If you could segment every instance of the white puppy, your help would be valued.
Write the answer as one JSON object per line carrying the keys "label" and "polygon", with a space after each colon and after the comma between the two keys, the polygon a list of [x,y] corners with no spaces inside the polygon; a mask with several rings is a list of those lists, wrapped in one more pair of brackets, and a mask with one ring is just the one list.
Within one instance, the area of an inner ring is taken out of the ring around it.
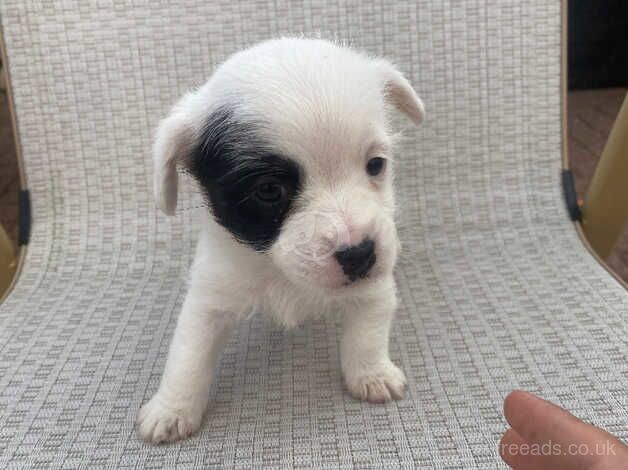
{"label": "white puppy", "polygon": [[238,53],[221,65],[203,87],[184,96],[158,128],[154,149],[155,167],[155,195],[160,209],[172,215],[177,201],[177,165],[193,174],[207,198],[209,209],[191,270],[189,289],[176,327],[159,390],[137,415],[138,433],[144,440],[156,443],[184,439],[198,429],[208,402],[209,389],[220,354],[238,322],[253,312],[263,311],[288,328],[309,317],[327,314],[342,315],[344,325],[340,348],[342,373],[349,393],[359,399],[379,403],[403,397],[405,374],[389,359],[388,346],[390,326],[397,303],[393,271],[399,247],[395,225],[389,105],[397,108],[418,125],[425,115],[422,103],[406,79],[389,63],[324,40],[290,38],[267,41]]}

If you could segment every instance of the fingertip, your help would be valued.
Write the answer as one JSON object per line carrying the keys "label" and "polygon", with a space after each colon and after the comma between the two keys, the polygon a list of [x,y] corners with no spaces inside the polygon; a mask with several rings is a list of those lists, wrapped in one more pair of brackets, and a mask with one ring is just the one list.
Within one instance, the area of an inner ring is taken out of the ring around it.
{"label": "fingertip", "polygon": [[515,401],[528,397],[536,397],[536,396],[529,392],[523,390],[517,389],[516,389],[509,392],[504,401],[510,401],[515,400]]}
{"label": "fingertip", "polygon": [[510,428],[501,436],[498,451],[501,458],[506,464],[513,468],[519,468],[526,463],[527,457],[521,453],[522,446],[528,444],[514,429]]}
{"label": "fingertip", "polygon": [[507,450],[510,445],[518,443],[522,441],[522,439],[514,429],[508,428],[504,433],[501,438],[499,444],[499,452],[503,459],[503,457]]}
{"label": "fingertip", "polygon": [[503,412],[505,417],[509,424],[513,425],[513,418],[521,407],[522,402],[529,396],[535,396],[528,392],[521,390],[513,390],[508,394],[504,400],[503,407]]}
{"label": "fingertip", "polygon": [[543,455],[539,450],[535,450],[535,447],[515,430],[510,427],[503,435],[500,441],[498,452],[502,460],[510,467],[517,470],[536,470],[548,468],[556,469],[556,466],[551,466],[551,461],[547,461],[547,456]]}
{"label": "fingertip", "polygon": [[504,416],[509,424],[522,438],[531,443],[543,443],[551,441],[567,445],[576,442],[586,441],[598,428],[583,422],[561,407],[531,393],[519,390],[514,390],[504,399]]}

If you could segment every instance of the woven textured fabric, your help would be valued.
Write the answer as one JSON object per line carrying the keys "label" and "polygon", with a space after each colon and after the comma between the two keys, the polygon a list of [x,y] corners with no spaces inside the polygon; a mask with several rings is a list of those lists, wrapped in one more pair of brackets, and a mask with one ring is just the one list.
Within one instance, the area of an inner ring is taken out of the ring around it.
{"label": "woven textured fabric", "polygon": [[[565,213],[560,188],[560,9],[558,1],[400,1],[346,2],[341,0],[305,1],[107,0],[100,2],[3,0],[1,12],[28,183],[32,194],[34,227],[23,272],[13,292],[0,308],[0,468],[422,468],[439,469],[502,468],[496,447],[503,429],[502,400],[511,388],[522,388],[541,394],[624,439],[628,439],[628,294],[585,251]],[[159,119],[185,90],[204,81],[216,64],[241,47],[274,36],[318,31],[394,60],[413,83],[427,105],[427,122],[418,130],[407,128],[398,153],[399,223],[404,252],[397,271],[401,302],[391,339],[391,355],[407,374],[409,385],[405,399],[380,407],[355,401],[343,392],[338,360],[338,328],[333,318],[317,320],[287,332],[258,316],[243,324],[224,354],[203,428],[191,440],[157,448],[138,441],[133,424],[137,410],[156,390],[185,288],[185,279],[196,237],[197,199],[190,184],[183,184],[182,210],[172,219],[157,213],[151,192],[151,135]]]}

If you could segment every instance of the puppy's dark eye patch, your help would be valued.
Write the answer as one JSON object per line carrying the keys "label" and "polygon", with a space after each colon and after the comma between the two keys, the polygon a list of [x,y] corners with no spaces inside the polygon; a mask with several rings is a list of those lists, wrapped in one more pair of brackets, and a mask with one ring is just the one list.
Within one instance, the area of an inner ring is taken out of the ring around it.
{"label": "puppy's dark eye patch", "polygon": [[300,189],[300,171],[296,163],[274,152],[261,135],[259,127],[253,123],[238,121],[230,109],[222,108],[211,114],[197,147],[190,157],[189,170],[204,190],[215,219],[226,228],[239,240],[259,250],[267,249],[277,237],[290,208]]}

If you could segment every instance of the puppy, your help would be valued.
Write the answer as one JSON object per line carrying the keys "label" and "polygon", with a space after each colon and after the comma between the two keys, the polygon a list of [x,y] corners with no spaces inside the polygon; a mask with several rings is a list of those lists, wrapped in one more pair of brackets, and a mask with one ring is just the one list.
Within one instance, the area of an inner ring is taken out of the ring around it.
{"label": "puppy", "polygon": [[176,327],[159,390],[138,412],[138,434],[147,442],[158,443],[186,438],[199,429],[208,401],[209,389],[222,350],[239,321],[254,312],[263,311],[285,327],[292,327],[313,316],[329,314],[342,316],[343,328],[340,347],[341,367],[347,389],[354,398],[379,404],[402,397],[406,381],[403,372],[389,359],[388,346],[390,326],[397,303],[393,273],[399,246],[394,220],[392,138],[389,122],[391,106],[399,110],[417,125],[424,119],[424,106],[407,80],[391,64],[325,40],[288,38],[264,42],[237,53],[220,66],[204,86],[182,97],[159,126],[154,144],[155,196],[159,207],[167,214],[174,214],[177,200],[177,166],[189,171],[200,185],[209,207],[190,272],[189,288]]}

